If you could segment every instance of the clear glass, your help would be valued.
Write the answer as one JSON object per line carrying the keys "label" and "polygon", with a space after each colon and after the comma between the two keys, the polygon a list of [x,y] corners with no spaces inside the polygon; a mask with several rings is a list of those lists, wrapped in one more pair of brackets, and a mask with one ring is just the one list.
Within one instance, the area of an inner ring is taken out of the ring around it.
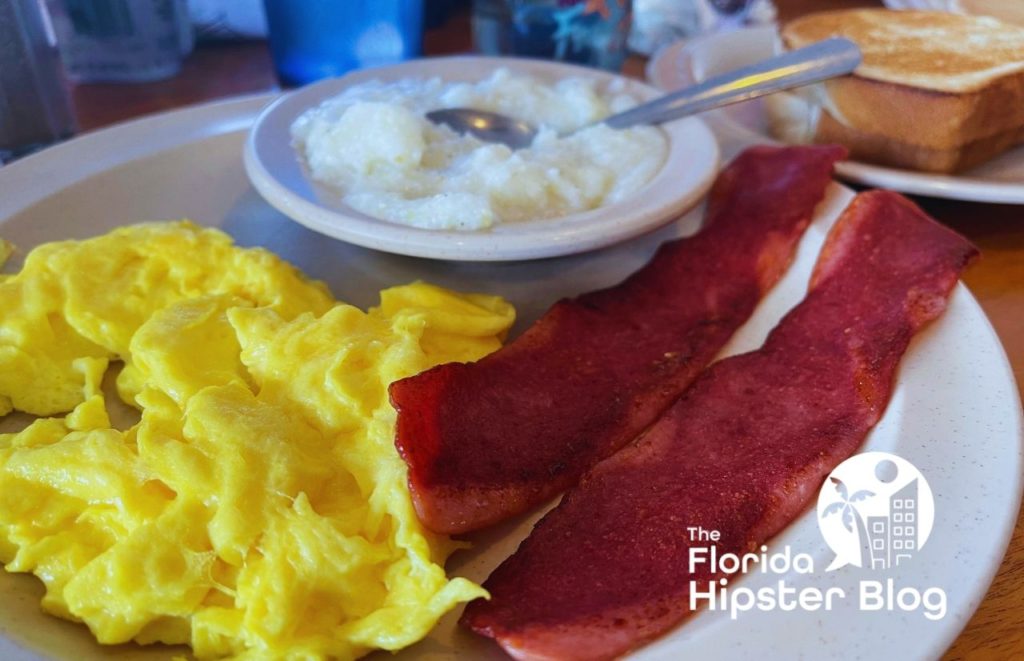
{"label": "clear glass", "polygon": [[265,0],[270,46],[279,79],[286,85],[300,85],[320,79],[340,75],[357,68],[396,63],[421,54],[423,0],[340,0],[332,2],[325,0]]}
{"label": "clear glass", "polygon": [[632,51],[651,56],[659,49],[675,41],[692,38],[703,33],[715,31],[725,31],[741,27],[753,19],[754,23],[769,23],[774,21],[775,10],[771,0],[634,0],[633,23],[628,45]]}
{"label": "clear glass", "polygon": [[632,0],[473,0],[473,28],[475,49],[482,53],[492,55],[511,55],[561,60],[615,71],[620,70],[627,54],[627,40],[630,28]]}
{"label": "clear glass", "polygon": [[38,0],[1,0],[0,5],[0,163],[29,152],[73,134],[75,127],[68,89],[52,29],[44,9]]}
{"label": "clear glass", "polygon": [[192,47],[191,29],[185,0],[50,0],[49,5],[68,75],[77,82],[145,82],[168,78],[178,73],[184,56]]}

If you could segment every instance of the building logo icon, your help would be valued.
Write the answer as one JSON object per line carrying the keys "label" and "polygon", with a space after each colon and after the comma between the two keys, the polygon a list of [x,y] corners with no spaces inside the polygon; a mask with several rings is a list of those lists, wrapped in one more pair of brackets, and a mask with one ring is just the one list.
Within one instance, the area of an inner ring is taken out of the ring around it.
{"label": "building logo icon", "polygon": [[911,463],[897,456],[882,452],[868,452],[851,457],[835,468],[826,480],[819,494],[817,509],[819,527],[826,542],[837,555],[827,569],[833,570],[848,564],[863,568],[886,569],[899,566],[912,559],[929,537],[934,521],[934,498],[926,479]]}

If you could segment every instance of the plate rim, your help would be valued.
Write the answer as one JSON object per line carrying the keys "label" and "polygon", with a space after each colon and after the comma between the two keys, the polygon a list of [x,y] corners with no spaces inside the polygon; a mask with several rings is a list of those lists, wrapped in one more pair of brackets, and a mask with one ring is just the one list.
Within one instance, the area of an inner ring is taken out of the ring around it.
{"label": "plate rim", "polygon": [[22,211],[51,195],[54,189],[64,188],[133,159],[228,132],[247,128],[262,109],[281,94],[274,91],[233,96],[140,116],[77,135],[0,167],[0,183],[4,189],[0,199],[0,218],[6,218]]}
{"label": "plate rim", "polygon": [[[547,258],[590,251],[624,241],[674,221],[698,203],[710,187],[720,166],[721,152],[713,132],[698,118],[689,118],[665,130],[670,144],[663,165],[641,189],[622,200],[596,209],[549,219],[500,225],[489,231],[428,230],[373,218],[354,210],[334,210],[301,194],[282,181],[280,168],[261,154],[288,139],[272,126],[283,122],[290,125],[298,110],[293,106],[309,109],[353,84],[381,77],[387,80],[426,75],[439,76],[437,69],[463,67],[491,70],[501,67],[513,70],[582,76],[601,81],[621,81],[647,94],[656,95],[658,90],[641,80],[570,64],[534,59],[459,55],[427,58],[356,71],[341,77],[320,81],[282,95],[260,113],[245,142],[243,162],[251,183],[268,203],[289,218],[317,232],[364,247],[416,257],[463,261],[503,261]],[[684,168],[683,194],[674,191],[673,171]],[[686,157],[695,151],[707,155],[696,162]]]}
{"label": "plate rim", "polygon": [[[836,171],[845,181],[875,187],[882,187],[906,193],[962,201],[1024,205],[1024,183],[989,180],[974,177],[921,172],[872,164],[858,161],[845,161],[837,164]],[[730,32],[711,33],[667,44],[660,49],[648,60],[644,70],[645,79],[662,90],[670,90],[678,86],[671,84],[672,71],[692,49],[735,33],[761,34],[771,31],[777,34],[777,26],[762,25],[740,28]],[[713,110],[703,115],[729,130],[750,134],[751,139],[777,144],[781,142],[741,124],[718,110]],[[1015,149],[1024,149],[1023,144]]]}

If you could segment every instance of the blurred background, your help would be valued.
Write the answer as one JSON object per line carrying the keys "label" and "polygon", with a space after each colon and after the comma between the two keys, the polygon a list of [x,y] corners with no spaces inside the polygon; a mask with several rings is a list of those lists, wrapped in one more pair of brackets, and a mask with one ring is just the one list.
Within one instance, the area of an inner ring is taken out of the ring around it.
{"label": "blurred background", "polygon": [[64,138],[140,115],[214,99],[299,85],[359,68],[424,56],[475,52],[553,58],[641,75],[644,57],[666,43],[707,31],[776,20],[777,12],[771,0],[374,0],[370,2],[339,2],[327,0],[0,0],[0,163]]}
{"label": "blurred background", "polygon": [[[642,76],[645,59],[664,45],[704,33],[784,20],[818,9],[881,5],[881,0],[507,0],[376,0],[358,3],[323,0],[0,0],[0,164],[71,135],[145,114],[214,99],[299,85],[359,68],[422,56],[468,53],[553,58]],[[1020,0],[887,0],[885,4],[899,8],[923,6],[996,14],[1024,23],[1024,3]]]}

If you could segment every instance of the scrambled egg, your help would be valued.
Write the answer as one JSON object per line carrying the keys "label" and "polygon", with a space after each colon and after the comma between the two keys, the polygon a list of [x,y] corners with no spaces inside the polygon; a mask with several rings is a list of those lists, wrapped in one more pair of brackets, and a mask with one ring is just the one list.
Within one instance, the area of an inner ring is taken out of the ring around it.
{"label": "scrambled egg", "polygon": [[[12,572],[34,572],[47,587],[42,607],[52,614],[87,624],[100,643],[189,643],[198,658],[352,658],[376,648],[396,650],[425,637],[440,616],[457,604],[487,594],[463,578],[448,580],[441,565],[457,544],[420,526],[407,492],[406,471],[393,446],[395,414],[386,396],[389,383],[442,362],[474,360],[498,348],[515,312],[499,297],[459,294],[421,283],[384,290],[380,306],[367,312],[334,301],[326,289],[265,250],[236,248],[225,234],[184,222],[139,224],[88,241],[45,244],[30,253],[20,274],[0,277],[0,415],[16,409],[42,416],[19,433],[0,435],[0,560]],[[142,411],[140,421],[127,430],[112,429],[101,385],[110,361],[124,362],[116,383],[119,396]],[[10,247],[0,241],[0,258]]]}

